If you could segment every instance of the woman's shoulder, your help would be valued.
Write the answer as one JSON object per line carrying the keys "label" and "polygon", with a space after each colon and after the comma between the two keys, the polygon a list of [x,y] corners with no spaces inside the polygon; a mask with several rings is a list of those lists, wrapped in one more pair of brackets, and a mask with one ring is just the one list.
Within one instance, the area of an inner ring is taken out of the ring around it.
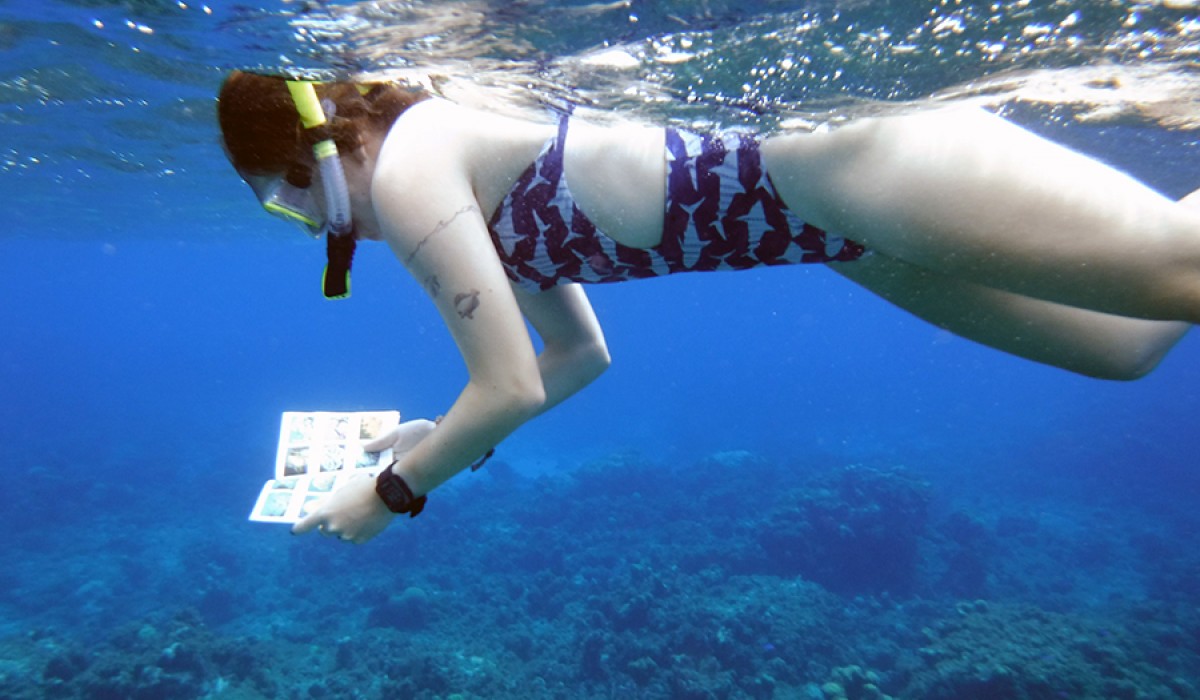
{"label": "woman's shoulder", "polygon": [[423,140],[431,138],[459,142],[463,139],[482,139],[489,140],[543,138],[552,130],[552,124],[547,120],[512,116],[473,106],[464,105],[439,97],[431,97],[411,107],[399,117],[393,126],[393,132],[408,133]]}
{"label": "woman's shoulder", "polygon": [[408,125],[413,123],[431,120],[440,121],[450,120],[456,122],[465,118],[468,112],[474,111],[455,102],[436,96],[432,96],[414,104],[401,114],[396,123]]}
{"label": "woman's shoulder", "polygon": [[384,141],[376,168],[375,185],[388,188],[392,197],[400,196],[426,201],[451,193],[474,193],[484,210],[492,207],[533,160],[542,146],[555,133],[553,124],[522,120],[462,105],[440,98],[431,98],[411,107],[395,121]]}
{"label": "woman's shoulder", "polygon": [[486,163],[529,158],[523,165],[528,165],[546,140],[554,135],[554,125],[548,122],[539,122],[498,114],[435,97],[424,101],[410,108],[395,121],[386,139],[386,150],[407,159],[418,158],[434,167],[465,172]]}

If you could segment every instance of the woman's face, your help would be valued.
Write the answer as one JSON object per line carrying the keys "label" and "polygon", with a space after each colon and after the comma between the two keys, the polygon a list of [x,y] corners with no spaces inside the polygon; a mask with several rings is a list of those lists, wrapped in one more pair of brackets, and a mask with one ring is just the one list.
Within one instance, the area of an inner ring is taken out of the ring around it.
{"label": "woman's face", "polygon": [[[320,173],[316,172],[312,176],[310,185],[306,188],[297,188],[287,185],[284,174],[270,175],[242,175],[266,210],[277,217],[296,224],[309,235],[318,236],[325,232],[327,221],[324,188]],[[350,197],[351,215],[357,235],[362,239],[379,240],[381,235],[370,197],[370,178],[373,173],[373,163],[367,163],[365,159],[353,157],[342,159]]]}
{"label": "woman's face", "polygon": [[322,234],[326,225],[326,216],[323,193],[315,183],[306,188],[297,187],[288,183],[283,175],[243,175],[243,179],[249,184],[260,204],[267,212],[280,219],[296,225],[304,232],[315,237]]}

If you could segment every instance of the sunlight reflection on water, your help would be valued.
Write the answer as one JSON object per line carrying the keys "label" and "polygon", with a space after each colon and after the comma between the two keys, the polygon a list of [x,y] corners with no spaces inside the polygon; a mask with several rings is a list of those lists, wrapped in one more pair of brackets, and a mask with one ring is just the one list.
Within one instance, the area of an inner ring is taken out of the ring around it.
{"label": "sunlight reflection on water", "polygon": [[[215,130],[212,101],[223,75],[232,67],[323,76],[386,75],[422,80],[452,99],[485,103],[488,107],[543,113],[546,106],[570,103],[592,114],[700,124],[812,124],[936,100],[970,99],[998,109],[1017,100],[1069,108],[1045,111],[1058,119],[1148,126],[1170,132],[1196,129],[1200,84],[1196,64],[1200,15],[1196,2],[1115,0],[1085,3],[926,1],[901,4],[863,1],[757,2],[684,1],[583,3],[567,1],[393,0],[364,2],[264,1],[257,7],[154,1],[58,0],[32,8],[0,2],[0,42],[8,59],[0,77],[0,186],[49,205],[62,189],[95,185],[96,179],[118,176],[130,187],[169,192],[180,174],[205,182],[227,177]],[[221,191],[208,207],[216,215],[239,211]]]}

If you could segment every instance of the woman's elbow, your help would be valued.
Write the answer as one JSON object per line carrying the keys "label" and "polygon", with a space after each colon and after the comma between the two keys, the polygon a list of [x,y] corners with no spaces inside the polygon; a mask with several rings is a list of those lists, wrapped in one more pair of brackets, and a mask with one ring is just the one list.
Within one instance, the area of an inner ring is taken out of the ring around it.
{"label": "woman's elbow", "polygon": [[505,411],[516,415],[523,421],[533,417],[541,412],[547,401],[547,392],[539,376],[536,380],[520,382],[501,393],[501,402]]}
{"label": "woman's elbow", "polygon": [[588,381],[594,380],[606,371],[611,365],[611,357],[605,342],[601,339],[580,349],[578,363],[588,377]]}
{"label": "woman's elbow", "polygon": [[506,419],[525,420],[539,412],[547,401],[547,392],[536,365],[521,369],[510,367],[504,371],[482,376],[472,376],[468,384],[466,395],[471,397],[471,402],[481,410]]}

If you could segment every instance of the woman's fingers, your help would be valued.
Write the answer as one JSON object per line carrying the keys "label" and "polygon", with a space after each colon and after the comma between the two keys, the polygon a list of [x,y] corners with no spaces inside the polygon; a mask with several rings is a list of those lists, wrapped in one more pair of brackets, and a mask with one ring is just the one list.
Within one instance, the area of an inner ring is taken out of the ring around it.
{"label": "woman's fingers", "polygon": [[374,439],[364,444],[363,449],[369,452],[376,452],[384,450],[393,446],[397,441],[400,431],[400,426],[396,426]]}
{"label": "woman's fingers", "polygon": [[307,533],[315,528],[321,528],[321,531],[324,535],[324,516],[320,509],[304,517],[295,524],[290,532],[294,535],[302,535]]}

